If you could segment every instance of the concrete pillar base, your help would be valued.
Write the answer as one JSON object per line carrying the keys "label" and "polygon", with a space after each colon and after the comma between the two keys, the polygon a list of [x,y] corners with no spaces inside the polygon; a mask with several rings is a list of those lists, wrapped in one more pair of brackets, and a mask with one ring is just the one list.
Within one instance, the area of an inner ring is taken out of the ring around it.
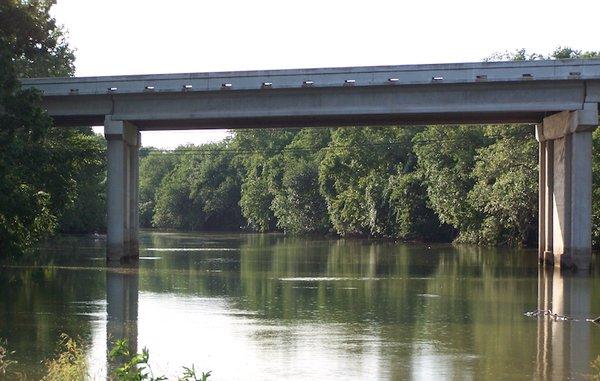
{"label": "concrete pillar base", "polygon": [[544,251],[543,254],[542,260],[541,262],[550,266],[553,266],[555,261],[554,254],[550,251]]}
{"label": "concrete pillar base", "polygon": [[139,259],[139,245],[137,241],[133,242],[127,243],[123,245],[107,245],[107,261],[111,263],[121,263],[123,264],[135,262]]}
{"label": "concrete pillar base", "polygon": [[592,261],[591,249],[581,249],[573,248],[566,253],[560,254],[555,254],[555,260],[560,259],[560,267],[570,269],[589,272],[591,269],[591,259]]}

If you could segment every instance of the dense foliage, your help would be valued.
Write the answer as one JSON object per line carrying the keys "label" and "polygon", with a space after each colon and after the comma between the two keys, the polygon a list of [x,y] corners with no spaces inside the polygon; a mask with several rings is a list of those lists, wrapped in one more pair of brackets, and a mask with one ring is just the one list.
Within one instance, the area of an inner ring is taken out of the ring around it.
{"label": "dense foliage", "polygon": [[[160,186],[153,195],[155,205],[152,220],[153,225],[157,227],[182,229],[186,230],[235,229],[239,228],[241,221],[241,214],[239,209],[240,189],[239,179],[236,168],[232,165],[233,153],[227,149],[228,142],[206,144],[201,150],[193,147],[183,147],[173,153],[166,154],[180,156],[170,172],[161,181]],[[145,160],[154,160],[152,152]],[[141,202],[149,202],[145,198]]]}
{"label": "dense foliage", "polygon": [[[255,231],[282,231],[294,234],[332,233],[344,236],[390,237],[402,240],[451,240],[488,245],[535,245],[537,230],[538,154],[533,125],[452,126],[421,127],[306,129],[288,130],[280,133],[268,130],[241,131],[224,143],[201,146],[187,146],[171,152],[152,151],[141,160],[141,208],[143,226],[195,230],[244,228]],[[600,192],[600,132],[594,132],[594,244],[600,243]]]}
{"label": "dense foliage", "polygon": [[8,0],[0,3],[0,106],[4,111],[0,116],[0,256],[17,254],[60,228],[66,231],[102,229],[104,223],[102,198],[103,144],[88,128],[62,130],[52,128],[52,121],[39,106],[39,95],[34,91],[21,89],[18,78],[26,76],[67,76],[73,74],[74,52],[68,47],[62,30],[50,16],[49,11],[54,2],[39,0],[20,1]]}

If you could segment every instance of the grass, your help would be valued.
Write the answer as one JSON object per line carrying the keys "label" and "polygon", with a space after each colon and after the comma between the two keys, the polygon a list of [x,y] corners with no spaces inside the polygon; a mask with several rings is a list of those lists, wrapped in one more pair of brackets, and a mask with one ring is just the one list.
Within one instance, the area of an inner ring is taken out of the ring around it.
{"label": "grass", "polygon": [[86,355],[86,349],[76,341],[65,334],[62,334],[59,341],[58,348],[58,352],[55,358],[45,361],[46,370],[46,374],[41,381],[84,380],[88,378],[87,370],[88,366]]}
{"label": "grass", "polygon": [[600,355],[598,355],[595,360],[594,360],[590,363],[590,367],[592,372],[590,376],[590,380],[599,381],[600,381]]}
{"label": "grass", "polygon": [[13,353],[14,352],[9,352],[6,348],[6,341],[0,341],[0,376],[5,376],[7,373],[8,367],[9,369],[12,365],[16,363],[16,362],[10,359],[10,357]]}
{"label": "grass", "polygon": [[[88,374],[87,347],[65,334],[61,334],[58,344],[56,357],[44,361],[45,374],[40,381],[76,381],[92,379]],[[144,348],[141,353],[132,353],[126,340],[117,340],[109,353],[109,359],[115,363],[115,369],[107,378],[112,381],[158,381],[167,380],[166,376],[154,376],[148,361],[150,356],[148,349]],[[11,368],[17,362],[9,358],[15,353],[8,351],[6,341],[0,340],[0,378],[6,377],[17,380],[27,380],[28,378],[25,374],[12,372]],[[212,372],[203,372],[198,374],[193,364],[191,367],[183,367],[182,375],[177,378],[178,381],[207,381]]]}

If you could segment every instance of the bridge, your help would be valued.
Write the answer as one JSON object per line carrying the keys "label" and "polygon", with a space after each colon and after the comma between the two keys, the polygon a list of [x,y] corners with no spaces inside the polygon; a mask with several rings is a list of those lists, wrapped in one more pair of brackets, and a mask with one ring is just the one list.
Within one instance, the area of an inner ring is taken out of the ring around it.
{"label": "bridge", "polygon": [[138,150],[140,146],[140,131],[225,128],[230,129],[265,127],[269,128],[336,126],[507,123],[536,123],[540,162],[539,233],[539,259],[558,266],[588,269],[591,259],[592,131],[598,126],[598,105],[600,101],[600,60],[550,60],[543,61],[497,62],[233,72],[57,78],[22,79],[23,88],[35,88],[42,92],[43,105],[59,127],[104,124],[108,147],[108,207],[107,256],[109,260],[120,260],[137,255],[138,217]]}

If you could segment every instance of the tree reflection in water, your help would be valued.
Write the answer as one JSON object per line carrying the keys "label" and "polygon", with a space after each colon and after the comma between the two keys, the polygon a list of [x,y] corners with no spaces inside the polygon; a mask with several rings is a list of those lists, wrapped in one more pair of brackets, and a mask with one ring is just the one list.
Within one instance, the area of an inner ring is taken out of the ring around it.
{"label": "tree reflection in water", "polygon": [[212,370],[215,379],[245,378],[296,378],[415,379],[434,378],[482,379],[580,378],[591,372],[589,364],[600,352],[600,327],[587,321],[558,321],[548,316],[528,317],[523,314],[537,308],[581,319],[600,315],[600,276],[564,275],[557,271],[539,271],[536,252],[443,245],[406,245],[374,240],[348,240],[321,238],[292,238],[279,235],[143,233],[140,262],[130,266],[105,266],[104,249],[80,237],[57,243],[25,266],[6,267],[0,273],[0,336],[7,338],[11,349],[16,351],[17,368],[35,376],[44,371],[40,360],[53,356],[60,333],[81,338],[90,345],[90,363],[92,375],[102,375],[114,365],[107,363],[107,351],[116,339],[127,339],[133,352],[148,345],[157,374],[180,374],[180,366],[193,363],[204,370]]}

